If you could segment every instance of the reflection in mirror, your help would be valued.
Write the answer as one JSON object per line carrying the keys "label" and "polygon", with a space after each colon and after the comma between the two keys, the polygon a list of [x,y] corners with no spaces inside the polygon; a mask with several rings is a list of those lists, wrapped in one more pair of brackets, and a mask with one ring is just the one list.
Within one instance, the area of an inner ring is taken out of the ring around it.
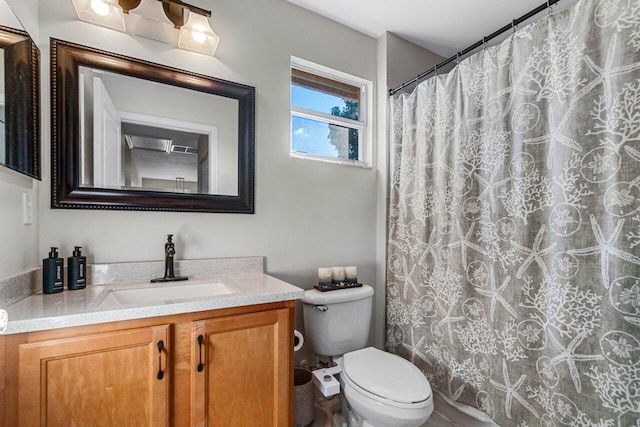
{"label": "reflection in mirror", "polygon": [[52,208],[137,210],[229,213],[254,213],[255,127],[255,88],[245,85],[51,38],[52,192]]}
{"label": "reflection in mirror", "polygon": [[81,187],[96,188],[229,195],[238,195],[238,104],[237,100],[82,66],[79,73],[81,154]]}
{"label": "reflection in mirror", "polygon": [[5,0],[0,0],[0,164],[29,176],[40,179],[39,90],[39,50],[26,32]]}
{"label": "reflection in mirror", "polygon": [[215,128],[209,133],[191,133],[157,127],[122,122],[122,134],[124,138],[123,173],[117,178],[124,181],[124,189],[141,189],[153,191],[160,191],[209,194],[210,189],[214,194],[217,189],[215,177],[209,175],[209,152],[216,150],[209,145],[215,144]]}

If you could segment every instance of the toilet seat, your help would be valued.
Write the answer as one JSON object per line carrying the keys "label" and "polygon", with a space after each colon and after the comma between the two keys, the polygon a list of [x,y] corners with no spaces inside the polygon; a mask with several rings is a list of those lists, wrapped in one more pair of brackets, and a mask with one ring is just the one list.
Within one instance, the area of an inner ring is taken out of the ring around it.
{"label": "toilet seat", "polygon": [[431,388],[427,380],[419,369],[408,361],[398,356],[370,347],[345,354],[343,360],[343,373],[344,379],[353,389],[369,398],[382,404],[406,409],[426,407],[432,403],[432,395]]}

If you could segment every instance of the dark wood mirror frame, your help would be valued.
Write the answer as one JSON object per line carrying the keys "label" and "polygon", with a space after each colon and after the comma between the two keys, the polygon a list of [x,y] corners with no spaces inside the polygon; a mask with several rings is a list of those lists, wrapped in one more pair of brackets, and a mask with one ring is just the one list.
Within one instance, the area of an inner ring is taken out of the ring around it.
{"label": "dark wood mirror frame", "polygon": [[[52,208],[201,212],[254,214],[255,126],[255,87],[248,86],[96,49],[51,38],[51,97],[52,149],[51,161],[52,173]],[[80,145],[79,66],[95,68],[120,74],[234,99],[238,101],[238,195],[234,196],[109,189],[80,187]]]}
{"label": "dark wood mirror frame", "polygon": [[27,32],[21,30],[0,26],[0,48],[4,50],[5,86],[5,161],[3,165],[18,172],[37,179],[41,180],[40,150],[40,51]]}

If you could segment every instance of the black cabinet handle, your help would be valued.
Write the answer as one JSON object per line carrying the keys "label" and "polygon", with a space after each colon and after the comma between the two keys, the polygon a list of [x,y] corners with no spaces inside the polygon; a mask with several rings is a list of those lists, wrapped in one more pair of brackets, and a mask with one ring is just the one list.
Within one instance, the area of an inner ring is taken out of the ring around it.
{"label": "black cabinet handle", "polygon": [[198,343],[199,347],[199,363],[197,367],[197,371],[200,372],[202,372],[204,368],[202,361],[202,350],[203,342],[204,338],[203,335],[199,335],[197,338]]}
{"label": "black cabinet handle", "polygon": [[164,348],[164,343],[161,339],[157,344],[158,352],[158,362],[159,368],[158,367],[157,379],[161,381],[164,377],[164,373],[162,370],[162,366],[161,362],[162,352]]}

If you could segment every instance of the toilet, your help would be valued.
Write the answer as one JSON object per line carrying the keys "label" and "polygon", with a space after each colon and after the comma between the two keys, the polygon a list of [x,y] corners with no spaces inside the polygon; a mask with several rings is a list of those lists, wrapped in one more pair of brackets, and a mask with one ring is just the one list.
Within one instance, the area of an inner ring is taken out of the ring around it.
{"label": "toilet", "polygon": [[325,292],[306,290],[302,302],[307,341],[316,355],[330,356],[336,365],[331,371],[340,371],[339,382],[342,393],[341,398],[344,423],[349,426],[394,427],[419,427],[426,421],[433,411],[433,398],[431,388],[427,380],[418,368],[405,359],[372,347],[365,347],[368,339],[374,291],[372,287],[365,285],[361,287]]}

